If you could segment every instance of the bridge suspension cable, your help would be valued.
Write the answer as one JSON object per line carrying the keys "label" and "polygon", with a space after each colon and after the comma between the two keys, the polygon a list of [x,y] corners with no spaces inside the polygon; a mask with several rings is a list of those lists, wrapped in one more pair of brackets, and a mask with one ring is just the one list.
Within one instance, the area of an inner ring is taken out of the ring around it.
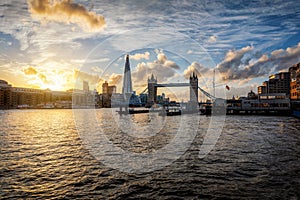
{"label": "bridge suspension cable", "polygon": [[148,87],[147,87],[139,94],[143,94],[147,92],[146,91],[148,90]]}
{"label": "bridge suspension cable", "polygon": [[216,97],[212,95],[201,88],[199,86],[198,88],[204,95],[213,100],[217,99],[216,98]]}

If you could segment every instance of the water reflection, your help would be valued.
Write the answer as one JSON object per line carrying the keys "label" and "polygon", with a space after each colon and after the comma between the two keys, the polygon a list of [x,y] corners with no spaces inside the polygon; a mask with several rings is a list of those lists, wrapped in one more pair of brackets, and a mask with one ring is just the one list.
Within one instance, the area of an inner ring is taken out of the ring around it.
{"label": "water reflection", "polygon": [[[102,199],[112,198],[117,199],[140,198],[174,198],[209,199],[213,198],[296,199],[300,196],[299,189],[300,145],[300,123],[298,119],[287,117],[228,116],[222,133],[214,149],[204,159],[199,159],[198,155],[200,146],[205,136],[205,131],[209,126],[209,118],[201,115],[198,133],[190,146],[188,151],[177,160],[169,165],[152,173],[138,174],[123,173],[108,167],[91,156],[78,136],[71,110],[12,110],[0,112],[0,164],[0,198],[54,198],[85,199],[89,198]],[[164,140],[160,138],[154,139],[157,135],[149,137],[133,139],[130,135],[117,133],[111,135],[106,131],[107,137],[116,144],[129,151],[143,152],[163,144],[167,140],[172,140],[172,135],[165,134]],[[106,125],[107,130],[111,129],[114,123],[102,121],[103,111],[98,110],[94,113],[97,117],[97,122]],[[139,118],[132,118],[137,124],[147,123],[147,115]],[[164,119],[169,120],[176,122],[176,118]],[[89,127],[88,123],[81,126]]]}

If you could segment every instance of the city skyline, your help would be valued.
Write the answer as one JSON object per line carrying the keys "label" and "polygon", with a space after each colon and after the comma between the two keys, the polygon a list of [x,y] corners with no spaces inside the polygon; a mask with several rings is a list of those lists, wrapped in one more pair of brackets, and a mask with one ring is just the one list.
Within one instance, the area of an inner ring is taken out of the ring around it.
{"label": "city skyline", "polygon": [[[92,92],[96,90],[97,93],[101,94],[105,94],[103,89],[103,85],[109,83],[106,81],[97,83],[97,88],[93,88],[89,91],[89,81],[85,81],[88,79],[83,79],[80,84],[76,83],[77,88],[70,88],[66,90],[52,90],[48,88],[44,89],[38,88],[34,88],[18,87],[8,83],[8,87],[9,86],[14,88],[27,89],[25,90],[32,89],[43,91],[60,92],[69,92],[88,91]],[[179,86],[171,89],[167,87],[163,88],[165,89],[160,89],[160,93],[165,93],[171,100],[176,101],[188,101],[188,98],[180,96],[180,95],[189,93],[188,90],[181,90]],[[128,82],[122,78],[118,78],[116,84],[117,85],[112,84],[108,87],[114,87],[113,92],[111,93],[124,94],[124,81]],[[276,73],[266,77],[264,81],[255,88],[257,94],[266,93],[262,89],[262,87],[266,87],[267,78],[273,79],[279,75]],[[240,96],[236,95],[230,96],[225,94],[225,92],[230,90],[230,87],[227,85],[225,85],[226,91],[222,93],[217,93],[216,97],[222,95],[221,99],[222,98],[230,99],[236,97],[245,97],[249,95],[249,91],[253,92],[253,88],[247,91],[247,95],[242,95]],[[130,72],[130,64],[129,57],[131,57],[127,54],[124,56],[126,57],[124,65],[124,74],[129,76],[128,69]],[[201,77],[201,73],[195,68],[192,68],[190,71],[186,70],[184,75],[189,76],[189,78],[199,74]],[[201,102],[207,100],[207,96],[201,93],[197,95],[200,99]],[[213,94],[213,88],[205,88],[209,93]],[[154,78],[153,77],[153,70],[151,74],[147,74],[148,82],[150,77]],[[146,84],[142,84],[144,91],[148,88]],[[288,72],[280,72],[279,74],[291,74]],[[300,62],[293,65],[294,66],[299,66]],[[137,91],[131,89],[132,93]],[[287,85],[291,84],[288,81]],[[139,92],[138,95],[143,93]],[[117,90],[119,86],[120,90]],[[298,95],[295,93],[296,97]],[[122,89],[120,93],[121,87]],[[163,83],[167,84],[166,82]],[[129,84],[132,85],[132,83]],[[288,71],[290,70],[285,70]],[[2,80],[5,81],[7,80]],[[134,86],[134,81],[133,84]]]}
{"label": "city skyline", "polygon": [[[29,0],[25,2],[1,2],[0,8],[2,29],[0,33],[0,67],[0,79],[6,80],[11,84],[18,87],[29,87],[56,90],[65,90],[73,88],[77,79],[88,79],[91,85],[108,81],[111,85],[121,83],[124,64],[124,54],[130,54],[133,85],[133,90],[142,90],[146,83],[145,79],[151,72],[155,72],[160,82],[174,81],[187,82],[187,76],[195,68],[206,80],[198,84],[207,89],[212,89],[213,68],[219,69],[220,75],[217,80],[220,85],[229,84],[231,89],[227,96],[238,95],[245,95],[251,89],[255,90],[268,76],[286,70],[300,61],[300,21],[298,1],[281,1],[241,2],[237,3],[208,1],[198,2],[179,2],[175,1],[159,2],[134,1],[130,3],[120,2],[116,6],[114,2],[96,1],[55,1],[51,3],[44,1]],[[178,49],[172,38],[179,39],[188,44]],[[166,48],[160,49],[158,44],[145,44],[154,38]],[[102,51],[92,52],[104,43],[108,47]],[[140,43],[135,50],[131,43]],[[130,32],[139,33],[136,37]]]}

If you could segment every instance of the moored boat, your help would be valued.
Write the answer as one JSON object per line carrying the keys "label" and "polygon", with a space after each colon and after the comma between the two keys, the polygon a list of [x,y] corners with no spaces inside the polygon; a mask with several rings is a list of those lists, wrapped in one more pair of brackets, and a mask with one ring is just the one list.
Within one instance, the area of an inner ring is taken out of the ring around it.
{"label": "moored boat", "polygon": [[158,115],[163,116],[173,116],[180,115],[182,114],[182,110],[180,106],[165,106],[164,109],[160,110],[162,111],[158,113],[160,114]]}
{"label": "moored boat", "polygon": [[300,101],[291,101],[292,116],[293,115],[295,117],[300,118]]}

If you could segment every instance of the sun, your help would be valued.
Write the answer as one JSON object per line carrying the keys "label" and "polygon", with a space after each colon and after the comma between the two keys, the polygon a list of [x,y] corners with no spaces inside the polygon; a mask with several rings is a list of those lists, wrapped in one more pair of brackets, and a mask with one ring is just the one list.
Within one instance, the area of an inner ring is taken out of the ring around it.
{"label": "sun", "polygon": [[54,91],[64,91],[71,88],[73,86],[70,84],[69,77],[65,74],[49,74],[47,77],[47,79],[42,81],[41,86],[42,89],[47,89],[47,88]]}
{"label": "sun", "polygon": [[72,73],[68,72],[62,72],[46,71],[42,72],[44,73],[40,73],[33,77],[30,78],[32,79],[28,81],[28,84],[33,86],[36,88],[45,89],[49,89],[53,91],[65,91],[74,87],[74,77]]}
{"label": "sun", "polygon": [[60,61],[62,62],[47,60],[46,62],[42,62],[36,66],[32,66],[31,68],[33,68],[35,73],[31,74],[32,75],[27,75],[27,79],[29,84],[39,87],[41,89],[49,89],[53,91],[65,91],[74,87],[74,72],[73,68],[70,64]]}

